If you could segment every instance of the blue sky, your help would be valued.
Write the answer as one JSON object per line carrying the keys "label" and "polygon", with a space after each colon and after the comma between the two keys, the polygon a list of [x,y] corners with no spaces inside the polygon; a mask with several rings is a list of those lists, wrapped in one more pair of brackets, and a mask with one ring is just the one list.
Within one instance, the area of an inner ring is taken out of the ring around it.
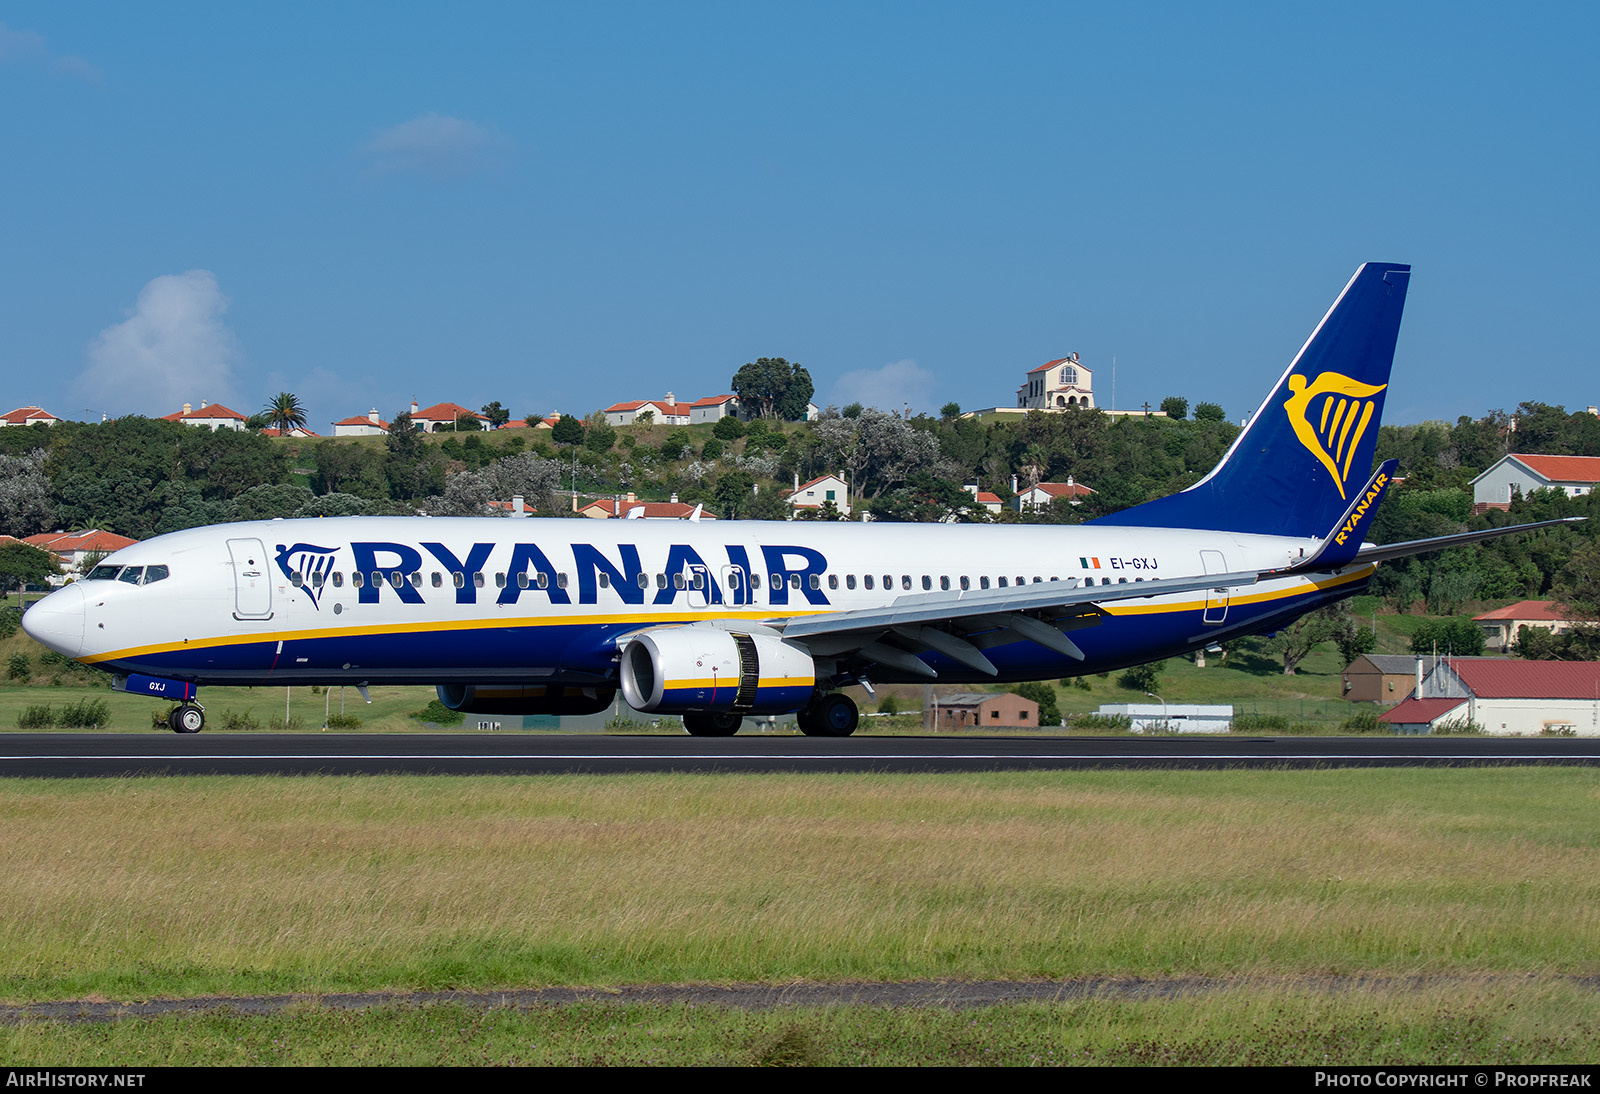
{"label": "blue sky", "polygon": [[1026,4],[142,5],[0,3],[0,403],[42,405],[66,417],[166,412],[206,398],[252,413],[281,389],[299,393],[320,432],[332,419],[442,400],[583,413],[617,399],[718,394],[744,361],[782,355],[809,367],[821,401],[1010,406],[1026,369],[1077,350],[1108,406],[1113,356],[1121,408],[1173,394],[1219,402],[1236,418],[1252,409],[1361,260],[1410,261],[1415,269],[1388,408],[1390,422],[1448,418],[1535,399],[1577,408],[1600,401],[1589,322],[1598,293],[1595,6]]}

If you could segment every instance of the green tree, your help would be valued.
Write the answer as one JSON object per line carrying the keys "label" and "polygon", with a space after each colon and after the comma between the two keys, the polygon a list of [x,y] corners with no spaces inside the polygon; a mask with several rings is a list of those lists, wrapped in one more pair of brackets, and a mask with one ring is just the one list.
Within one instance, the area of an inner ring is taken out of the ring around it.
{"label": "green tree", "polygon": [[584,426],[582,421],[573,415],[562,415],[552,429],[551,440],[558,444],[581,444],[584,439]]}
{"label": "green tree", "polygon": [[19,606],[21,602],[21,591],[26,584],[43,584],[50,576],[60,573],[60,568],[53,554],[17,540],[0,543],[0,598],[14,587],[19,590]]}
{"label": "green tree", "polygon": [[742,407],[755,408],[760,417],[790,421],[802,420],[815,389],[808,371],[797,362],[792,364],[783,358],[767,358],[763,357],[740,368],[732,377],[731,386]]}
{"label": "green tree", "polygon": [[885,521],[904,522],[984,522],[989,514],[973,495],[955,484],[927,473],[912,473],[904,486],[888,492],[870,504],[870,510],[874,518]]}
{"label": "green tree", "polygon": [[609,451],[614,445],[616,440],[616,430],[606,420],[603,412],[597,411],[589,417],[584,431],[583,444],[585,448],[598,454]]}
{"label": "green tree", "polygon": [[1187,416],[1189,404],[1187,398],[1179,396],[1169,396],[1162,400],[1160,408],[1171,420],[1184,420]]}
{"label": "green tree", "polygon": [[428,448],[419,428],[412,422],[408,411],[394,416],[386,441],[385,474],[391,498],[409,500],[442,493],[445,478],[442,454]]}
{"label": "green tree", "polygon": [[1269,640],[1268,648],[1282,658],[1284,675],[1295,675],[1299,664],[1318,645],[1333,638],[1339,633],[1342,610],[1337,606],[1330,606],[1307,614],[1280,628],[1276,636]]}
{"label": "green tree", "polygon": [[1194,409],[1194,417],[1197,422],[1222,422],[1226,420],[1226,416],[1223,407],[1216,403],[1203,401],[1197,404]]}
{"label": "green tree", "polygon": [[510,419],[511,415],[509,410],[503,407],[497,399],[482,407],[481,411],[485,417],[489,419],[491,429],[497,429],[506,424]]}
{"label": "green tree", "polygon": [[960,418],[962,412],[960,404],[952,401],[944,404],[940,411],[941,419],[947,422],[950,422]]}
{"label": "green tree", "polygon": [[1054,688],[1046,682],[1026,682],[1012,687],[1011,693],[1039,704],[1038,726],[1061,726],[1062,717],[1058,706]]}
{"label": "green tree", "polygon": [[723,473],[718,479],[713,491],[714,502],[717,513],[725,519],[739,519],[747,516],[755,496],[752,490],[754,482],[753,477],[743,470],[734,469]]}
{"label": "green tree", "polygon": [[267,403],[262,412],[266,417],[269,427],[277,428],[282,434],[286,435],[295,428],[303,428],[306,424],[307,419],[305,411],[297,396],[288,392],[280,392],[276,397]]}
{"label": "green tree", "polygon": [[1143,693],[1153,693],[1157,690],[1161,670],[1165,664],[1164,660],[1133,666],[1124,671],[1118,678],[1118,686]]}
{"label": "green tree", "polygon": [[454,427],[456,432],[474,432],[481,431],[485,428],[481,419],[470,412],[463,412],[456,417]]}
{"label": "green tree", "polygon": [[722,456],[724,448],[723,442],[714,436],[706,440],[701,452],[701,458],[707,460],[716,460]]}
{"label": "green tree", "polygon": [[736,416],[728,415],[718,420],[713,427],[713,432],[716,437],[724,441],[733,441],[745,436],[747,431],[745,424]]}
{"label": "green tree", "polygon": [[681,430],[673,430],[662,443],[661,450],[663,458],[674,461],[682,459],[686,445],[685,432]]}
{"label": "green tree", "polygon": [[1482,655],[1484,646],[1484,636],[1482,631],[1472,619],[1464,616],[1438,620],[1426,620],[1412,633],[1411,652],[1425,655],[1435,653],[1470,657]]}

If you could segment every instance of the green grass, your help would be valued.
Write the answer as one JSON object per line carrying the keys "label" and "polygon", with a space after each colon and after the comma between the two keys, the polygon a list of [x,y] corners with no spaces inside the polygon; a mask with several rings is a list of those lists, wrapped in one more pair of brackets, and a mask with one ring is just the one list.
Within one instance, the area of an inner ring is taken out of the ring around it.
{"label": "green grass", "polygon": [[1450,986],[1411,991],[1366,990],[1332,994],[1279,987],[1148,1002],[1093,1001],[987,1007],[978,1009],[837,1007],[743,1010],[709,1007],[591,1003],[525,1010],[448,1005],[383,1007],[354,1012],[307,1004],[273,1017],[248,1017],[219,1010],[199,1015],[88,1024],[30,1021],[0,1030],[0,1067],[55,1063],[94,1067],[260,1065],[719,1065],[752,1066],[1061,1065],[1336,1065],[1593,1064],[1600,1027],[1600,1004],[1593,993],[1554,981],[1508,986]]}
{"label": "green grass", "polygon": [[1600,972],[1600,834],[1593,825],[1600,771],[1524,769],[1034,773],[957,776],[616,776],[604,778],[218,778],[0,782],[0,857],[14,882],[0,889],[0,996],[12,1000],[399,989],[433,990],[671,982],[1127,976],[1279,976]]}

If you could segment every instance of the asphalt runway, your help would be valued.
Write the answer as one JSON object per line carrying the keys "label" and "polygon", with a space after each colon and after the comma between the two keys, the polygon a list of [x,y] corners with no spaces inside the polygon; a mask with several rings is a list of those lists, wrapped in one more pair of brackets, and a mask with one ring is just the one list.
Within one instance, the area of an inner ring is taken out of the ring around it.
{"label": "asphalt runway", "polygon": [[0,734],[0,777],[117,777],[130,775],[269,774],[608,774],[638,772],[938,772],[1169,768],[1196,769],[1574,764],[1600,765],[1600,738],[1372,737],[952,737],[859,737],[839,739],[753,734],[713,739],[674,735],[634,736],[542,734],[225,734],[206,732],[192,736],[172,734]]}

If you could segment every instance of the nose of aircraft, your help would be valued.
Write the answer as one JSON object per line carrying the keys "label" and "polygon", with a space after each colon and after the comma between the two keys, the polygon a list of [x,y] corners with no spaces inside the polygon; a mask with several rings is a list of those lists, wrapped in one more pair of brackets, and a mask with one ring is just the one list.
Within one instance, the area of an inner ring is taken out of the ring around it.
{"label": "nose of aircraft", "polygon": [[22,626],[25,632],[37,641],[53,650],[71,657],[76,657],[82,652],[86,610],[84,591],[74,583],[56,591],[31,606],[23,615]]}

